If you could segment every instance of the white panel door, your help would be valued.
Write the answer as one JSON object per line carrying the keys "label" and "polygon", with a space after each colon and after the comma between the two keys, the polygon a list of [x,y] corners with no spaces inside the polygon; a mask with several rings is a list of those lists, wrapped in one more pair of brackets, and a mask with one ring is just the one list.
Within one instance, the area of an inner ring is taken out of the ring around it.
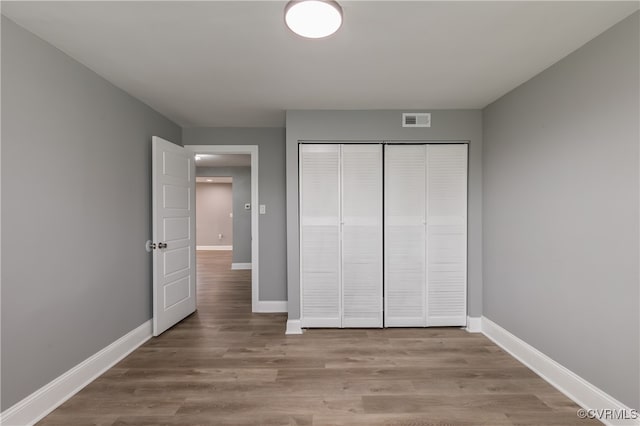
{"label": "white panel door", "polygon": [[467,252],[467,144],[433,144],[427,146],[427,270],[427,326],[466,326]]}
{"label": "white panel door", "polygon": [[426,326],[426,208],[425,204],[426,184],[425,174],[426,170],[426,145],[386,145],[385,150],[385,191],[384,195],[385,227],[384,247],[385,267],[385,327],[397,327]]}
{"label": "white panel door", "polygon": [[382,145],[342,145],[342,179],[341,192],[342,214],[342,302],[343,306],[342,327],[382,327],[382,291],[383,285],[382,240],[383,225],[382,216]]}
{"label": "white panel door", "polygon": [[301,327],[341,327],[341,291],[340,278],[341,274],[340,231],[340,145],[317,145],[300,145],[300,157],[299,161],[300,175],[300,237],[301,299]]}
{"label": "white panel door", "polygon": [[184,148],[154,136],[152,140],[152,195],[153,217],[153,242],[157,245],[153,252],[153,335],[157,336],[196,310],[195,239],[195,170],[193,158]]}

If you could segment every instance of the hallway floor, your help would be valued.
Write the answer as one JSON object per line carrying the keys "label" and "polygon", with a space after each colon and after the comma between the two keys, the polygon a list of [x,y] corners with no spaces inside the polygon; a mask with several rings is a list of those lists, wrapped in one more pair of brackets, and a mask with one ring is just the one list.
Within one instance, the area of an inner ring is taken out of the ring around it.
{"label": "hallway floor", "polygon": [[581,420],[575,415],[579,407],[482,335],[469,333],[457,328],[405,329],[315,329],[296,336],[284,336],[286,314],[251,314],[251,271],[231,271],[231,251],[199,251],[198,256],[198,311],[159,337],[150,340],[41,421],[40,425],[384,425],[550,425],[600,424],[592,420]]}

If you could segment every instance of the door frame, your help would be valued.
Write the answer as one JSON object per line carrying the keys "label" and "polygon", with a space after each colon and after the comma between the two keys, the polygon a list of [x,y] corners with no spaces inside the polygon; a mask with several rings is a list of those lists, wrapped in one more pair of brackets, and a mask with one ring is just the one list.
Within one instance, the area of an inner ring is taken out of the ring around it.
{"label": "door frame", "polygon": [[251,276],[252,312],[258,312],[259,296],[259,222],[258,159],[258,145],[184,145],[184,148],[193,154],[199,153],[206,154],[250,154],[251,158],[251,263]]}

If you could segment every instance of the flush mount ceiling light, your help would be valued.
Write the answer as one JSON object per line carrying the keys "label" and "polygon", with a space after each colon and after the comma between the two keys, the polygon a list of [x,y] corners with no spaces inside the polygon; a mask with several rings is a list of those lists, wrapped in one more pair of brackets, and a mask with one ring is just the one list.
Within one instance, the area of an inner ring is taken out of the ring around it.
{"label": "flush mount ceiling light", "polygon": [[292,0],[287,5],[285,9],[285,21],[290,30],[303,37],[310,38],[321,38],[326,37],[336,32],[342,24],[342,9],[336,1],[322,0]]}

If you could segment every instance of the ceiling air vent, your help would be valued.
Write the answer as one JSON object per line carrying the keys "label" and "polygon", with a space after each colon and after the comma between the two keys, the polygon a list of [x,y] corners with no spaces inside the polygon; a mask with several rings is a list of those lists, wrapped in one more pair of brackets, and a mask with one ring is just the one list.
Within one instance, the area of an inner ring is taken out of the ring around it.
{"label": "ceiling air vent", "polygon": [[430,113],[402,113],[402,127],[430,127],[431,123],[431,117]]}

